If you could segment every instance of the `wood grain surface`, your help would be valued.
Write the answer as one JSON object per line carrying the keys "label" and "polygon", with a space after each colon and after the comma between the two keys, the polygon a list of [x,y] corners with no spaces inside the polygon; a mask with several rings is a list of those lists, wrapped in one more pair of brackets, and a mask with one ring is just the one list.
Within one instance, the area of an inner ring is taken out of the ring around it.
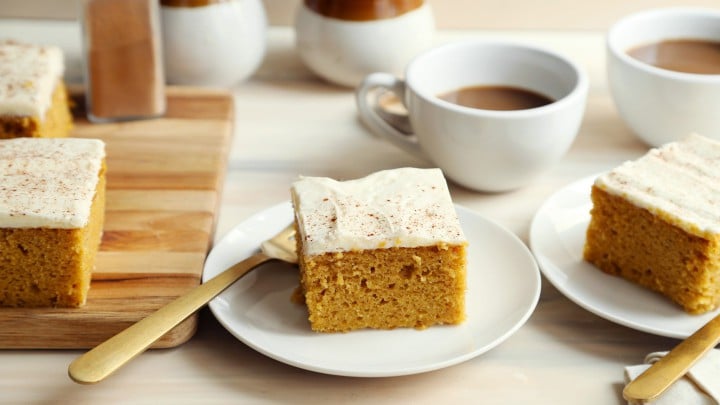
{"label": "wood grain surface", "polygon": [[[160,119],[103,124],[90,124],[84,117],[83,108],[78,108],[72,137],[100,138],[106,142],[108,171],[106,218],[102,242],[86,305],[78,309],[28,309],[0,308],[0,348],[87,348],[95,346],[200,283],[203,264],[213,236],[233,125],[233,103],[231,95],[223,91],[192,88],[170,87],[167,92],[168,109],[164,117]],[[173,347],[185,342],[194,334],[198,316],[193,316],[161,338],[153,347]]]}

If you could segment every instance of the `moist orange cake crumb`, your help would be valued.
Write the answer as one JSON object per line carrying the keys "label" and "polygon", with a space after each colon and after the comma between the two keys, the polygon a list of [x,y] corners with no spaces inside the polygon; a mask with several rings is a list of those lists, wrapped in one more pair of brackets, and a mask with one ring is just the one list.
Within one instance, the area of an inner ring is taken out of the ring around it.
{"label": "moist orange cake crumb", "polygon": [[0,139],[20,137],[67,137],[72,126],[72,120],[65,86],[63,80],[64,64],[62,51],[58,47],[24,44],[12,41],[1,41],[0,46]]}
{"label": "moist orange cake crumb", "polygon": [[688,313],[699,314],[715,309],[720,303],[720,194],[720,173],[717,169],[717,163],[720,158],[720,143],[697,135],[692,135],[687,138],[650,151],[640,159],[626,163],[599,177],[592,187],[591,195],[593,206],[584,249],[584,258],[606,273],[619,276],[664,295],[679,305]]}
{"label": "moist orange cake crumb", "polygon": [[38,139],[18,138],[0,141],[0,306],[23,307],[78,307],[85,303],[92,273],[101,238],[104,219],[105,197],[105,160],[104,144],[100,140],[67,138],[57,139]]}
{"label": "moist orange cake crumb", "polygon": [[296,241],[299,259],[301,291],[308,309],[311,329],[321,332],[342,332],[364,328],[387,329],[409,327],[421,329],[440,324],[459,324],[465,319],[466,261],[466,242],[442,172],[438,169],[403,168],[378,172],[362,179],[340,182],[327,178],[305,177],[293,184],[292,193],[295,212]]}

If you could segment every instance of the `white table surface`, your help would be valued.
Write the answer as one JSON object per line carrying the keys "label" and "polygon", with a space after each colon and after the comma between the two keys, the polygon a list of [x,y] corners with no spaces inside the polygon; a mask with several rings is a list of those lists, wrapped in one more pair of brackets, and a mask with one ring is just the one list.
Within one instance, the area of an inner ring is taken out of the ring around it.
{"label": "white table surface", "polygon": [[[495,349],[460,365],[419,375],[390,378],[348,378],[318,374],[282,364],[251,350],[226,331],[207,310],[202,311],[199,330],[194,338],[178,348],[148,351],[99,385],[79,386],[67,377],[67,366],[82,351],[66,350],[0,350],[0,403],[176,403],[359,403],[608,404],[621,403],[623,365],[639,363],[647,352],[672,348],[678,341],[627,329],[592,314],[569,301],[544,279],[540,301],[532,317],[520,330]],[[270,28],[268,53],[257,75],[232,89],[236,103],[236,124],[217,231],[217,239],[254,212],[288,199],[288,186],[299,174],[354,178],[382,169],[406,166],[430,166],[369,134],[357,120],[352,91],[324,83],[303,67],[295,51],[290,28]],[[586,115],[579,136],[565,159],[533,184],[511,193],[483,194],[451,185],[453,200],[507,227],[526,242],[531,219],[541,203],[558,188],[584,176],[606,170],[623,161],[639,156],[648,149],[621,123],[606,89],[603,32],[573,31],[554,32],[454,31],[438,33],[437,43],[474,37],[498,37],[543,45],[568,54],[586,69],[592,81]],[[77,64],[76,27],[63,23],[32,24],[14,21],[0,21],[0,37],[22,35],[33,40],[60,43],[69,55],[70,77]]]}

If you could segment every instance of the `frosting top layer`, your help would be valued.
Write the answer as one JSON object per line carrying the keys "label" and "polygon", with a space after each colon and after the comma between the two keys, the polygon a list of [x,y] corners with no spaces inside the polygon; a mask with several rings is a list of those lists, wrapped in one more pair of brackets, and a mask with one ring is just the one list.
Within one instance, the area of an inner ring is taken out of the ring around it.
{"label": "frosting top layer", "polygon": [[57,138],[17,138],[0,141],[0,227],[11,228],[80,228],[87,224],[105,153],[104,142],[95,139]]}
{"label": "frosting top layer", "polygon": [[432,246],[444,243],[451,245],[465,244],[466,240],[453,205],[444,176],[439,169],[402,168],[377,172],[361,179],[346,181],[339,181],[322,177],[304,177],[292,184],[292,193],[296,216],[299,224],[299,235],[304,241],[304,254],[311,255],[333,252],[395,247],[409,247]]}
{"label": "frosting top layer", "polygon": [[62,76],[64,72],[64,64],[62,52],[59,47],[24,44],[12,41],[0,41],[0,115],[33,116],[43,119],[52,102],[52,95],[57,82]]}
{"label": "frosting top layer", "polygon": [[656,149],[652,149],[640,159],[627,162],[598,178],[594,184],[609,193],[622,196],[634,204],[666,219],[670,219],[683,229],[694,234],[720,234],[720,142],[693,134],[680,141],[670,143]]}

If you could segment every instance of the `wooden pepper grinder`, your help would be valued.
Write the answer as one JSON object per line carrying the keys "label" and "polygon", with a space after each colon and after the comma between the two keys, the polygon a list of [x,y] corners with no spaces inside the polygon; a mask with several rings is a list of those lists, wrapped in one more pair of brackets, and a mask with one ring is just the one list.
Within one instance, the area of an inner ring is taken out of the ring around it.
{"label": "wooden pepper grinder", "polygon": [[162,59],[162,48],[159,21],[159,8],[157,0],[86,0],[83,8],[82,23],[83,27],[86,94],[88,117],[91,121],[98,122],[116,121],[157,117],[164,114],[166,106],[164,90],[165,83]]}

